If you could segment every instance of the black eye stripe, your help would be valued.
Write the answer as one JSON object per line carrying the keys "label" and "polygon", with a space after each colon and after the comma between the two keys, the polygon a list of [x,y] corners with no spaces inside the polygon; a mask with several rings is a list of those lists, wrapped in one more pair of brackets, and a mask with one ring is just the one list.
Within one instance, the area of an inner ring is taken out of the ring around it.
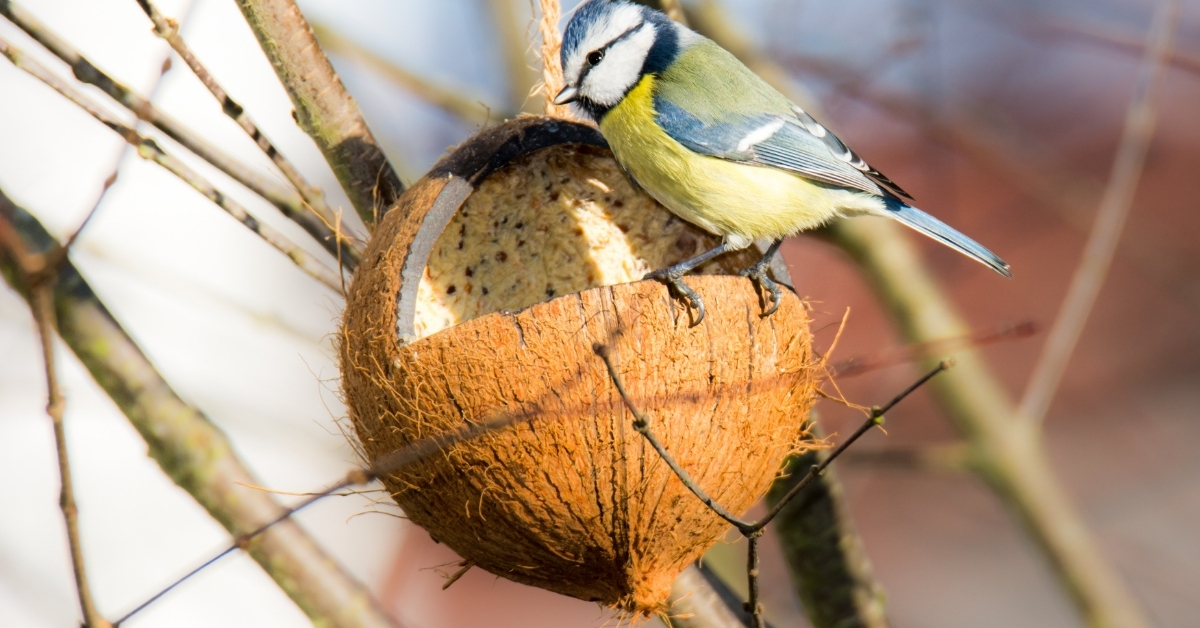
{"label": "black eye stripe", "polygon": [[[609,48],[630,36],[646,25],[646,21],[642,21],[630,28],[605,44],[600,48],[592,51],[586,56],[590,57],[594,53],[600,53],[603,58]],[[576,86],[581,85],[588,74],[596,65],[588,65],[581,73]]]}

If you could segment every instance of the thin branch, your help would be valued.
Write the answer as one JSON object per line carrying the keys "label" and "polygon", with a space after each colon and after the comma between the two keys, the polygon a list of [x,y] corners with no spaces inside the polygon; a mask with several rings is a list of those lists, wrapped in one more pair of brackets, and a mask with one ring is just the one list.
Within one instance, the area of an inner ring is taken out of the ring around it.
{"label": "thin branch", "polygon": [[[118,179],[119,173],[119,163],[107,179],[103,182],[101,190],[92,206],[78,226],[70,235],[61,248],[61,255],[66,255],[66,252],[70,250],[96,214],[107,195],[108,192]],[[122,158],[118,157],[118,163]]]}
{"label": "thin branch", "polygon": [[870,451],[861,450],[847,455],[844,459],[845,464],[855,466],[888,469],[896,469],[926,472],[958,472],[969,471],[972,467],[970,447],[963,442],[943,445],[930,445],[911,447],[895,447]]}
{"label": "thin branch", "polygon": [[[1060,580],[1090,625],[1097,627],[1143,627],[1148,625],[1138,602],[1097,548],[1090,533],[1049,465],[1038,433],[1013,420],[1014,405],[1001,384],[992,374],[978,351],[967,348],[953,354],[958,367],[932,388],[948,417],[971,447],[975,473],[991,485],[996,495],[1006,503],[1055,568]],[[860,265],[884,306],[890,310],[907,343],[919,343],[971,333],[941,289],[905,234],[891,221],[856,219],[837,222],[824,232]],[[800,94],[783,70],[757,53],[731,27],[718,2],[704,0],[691,18],[698,29],[740,57],[754,71],[810,111],[819,111],[812,99]]]}
{"label": "thin branch", "polygon": [[482,103],[479,99],[436,84],[415,74],[352,40],[341,35],[334,29],[319,22],[313,22],[312,26],[315,36],[330,53],[342,56],[359,63],[379,73],[384,77],[407,90],[418,98],[458,118],[467,124],[476,125],[502,121],[514,114],[501,110],[495,110]]}
{"label": "thin branch", "polygon": [[771,522],[787,505],[792,500],[830,465],[836,459],[868,431],[872,428],[883,424],[885,414],[896,405],[936,376],[952,367],[954,361],[941,361],[932,369],[882,407],[873,407],[866,421],[847,439],[824,460],[815,466],[780,499],[756,525],[760,529]]}
{"label": "thin branch", "polygon": [[308,208],[297,192],[272,180],[218,148],[200,135],[161,111],[146,98],[97,67],[68,42],[54,32],[19,5],[9,0],[0,0],[0,13],[38,42],[70,67],[78,80],[97,87],[140,119],[149,123],[194,154],[278,208],[284,215],[298,224],[334,256],[341,254],[346,268],[353,271],[361,257],[361,247],[334,229]]}
{"label": "thin branch", "polygon": [[298,123],[315,141],[365,225],[370,230],[405,189],[388,161],[367,126],[355,101],[346,90],[314,36],[306,20],[293,0],[237,0],[243,14],[293,103]]}
{"label": "thin branch", "polygon": [[[1092,229],[1097,204],[1103,193],[1105,182],[1064,162],[1044,146],[1044,140],[1002,119],[1002,114],[982,106],[968,107],[969,111],[955,116],[932,119],[921,111],[922,105],[903,96],[863,85],[860,80],[847,78],[866,76],[863,70],[825,58],[784,52],[787,56],[789,67],[801,73],[815,75],[830,83],[838,94],[868,105],[905,121],[918,122],[938,140],[952,146],[989,171],[1004,178],[1019,190],[1037,199],[1060,216],[1068,226],[1086,233]],[[1119,253],[1124,255],[1144,274],[1194,309],[1200,309],[1200,295],[1193,286],[1198,264],[1181,243],[1179,235],[1155,223],[1153,216],[1148,214],[1125,226]]]}
{"label": "thin branch", "polygon": [[[775,530],[797,594],[813,628],[886,628],[890,625],[886,612],[886,597],[881,586],[875,578],[861,538],[857,534],[839,481],[831,466],[780,512],[775,523]],[[829,454],[829,450],[815,449],[794,456],[785,463],[784,471],[767,493],[767,506],[772,507],[804,477],[806,471],[824,461]],[[813,412],[805,429],[815,438],[825,438]],[[854,452],[843,457],[843,464]]]}
{"label": "thin branch", "polygon": [[968,347],[979,347],[1006,341],[1027,338],[1037,333],[1037,325],[1030,320],[1011,325],[1003,325],[996,328],[974,332],[966,335],[938,339],[917,344],[903,345],[871,356],[855,357],[837,362],[829,366],[830,375],[840,378],[854,377],[872,371],[897,365],[915,362],[929,358],[936,354],[946,354]]}
{"label": "thin branch", "polygon": [[1029,384],[1017,409],[1018,419],[1038,425],[1043,421],[1106,278],[1132,204],[1156,124],[1157,95],[1178,27],[1183,5],[1182,0],[1161,0],[1152,24],[1134,92],[1127,110],[1122,140],[1118,148],[1109,182],[1102,199],[1092,232],[1053,327],[1031,376]]}
{"label": "thin branch", "polygon": [[[200,411],[181,400],[102,303],[69,260],[58,269],[54,293],[60,336],[146,441],[150,454],[168,475],[235,537],[275,519],[286,510],[267,494],[240,486],[262,484],[236,456],[224,434]],[[351,577],[296,522],[284,521],[248,544],[247,551],[316,624],[350,628],[380,628],[393,625],[386,612],[375,603],[369,591]],[[10,224],[31,250],[38,254],[56,248],[56,242],[34,218],[0,191],[0,223]],[[0,257],[0,269],[17,290],[28,299],[28,289],[12,271],[11,264]]]}
{"label": "thin branch", "polygon": [[536,415],[536,411],[504,415],[486,421],[466,424],[455,430],[417,441],[383,456],[366,468],[356,468],[347,473],[343,479],[322,491],[313,493],[293,506],[284,510],[273,519],[253,530],[237,536],[232,543],[179,578],[121,617],[117,624],[124,622],[208,567],[239,549],[244,549],[257,538],[289,519],[298,512],[316,502],[353,486],[363,486],[399,469],[419,462],[432,455],[443,451],[457,444],[512,425]]}
{"label": "thin branch", "polygon": [[184,181],[267,242],[286,255],[302,270],[336,292],[341,293],[341,280],[339,274],[317,261],[283,234],[253,217],[247,210],[233,199],[221,192],[182,162],[164,152],[156,142],[141,135],[97,105],[82,93],[53,74],[39,63],[0,37],[0,52],[18,67],[45,83],[115,132],[137,149],[139,156],[155,162]]}
{"label": "thin branch", "polygon": [[[1005,502],[1056,570],[1061,582],[1091,626],[1099,627],[1140,627],[1149,625],[1142,619],[1139,605],[1104,558],[1048,462],[1038,431],[1029,428],[1027,423],[1013,421],[1014,405],[1001,383],[992,374],[978,349],[966,348],[953,353],[958,367],[932,388],[948,417],[971,448],[972,470],[992,487],[996,495]],[[967,334],[970,330],[938,286],[910,240],[890,221],[850,220],[834,225],[827,234],[860,265],[884,306],[890,310],[905,341],[919,343],[930,339]]]}
{"label": "thin branch", "polygon": [[732,525],[749,540],[748,569],[749,600],[747,608],[751,614],[754,628],[764,628],[761,606],[758,601],[758,565],[757,542],[766,526],[779,515],[781,511],[833,462],[870,429],[883,424],[886,412],[937,375],[951,367],[951,362],[942,362],[895,397],[883,407],[873,407],[866,421],[824,460],[810,469],[768,512],[766,516],[756,522],[746,521],[728,511],[703,490],[672,456],[664,445],[654,434],[650,426],[650,417],[639,410],[627,392],[612,360],[610,348],[598,343],[593,346],[593,350],[605,364],[609,377],[628,411],[634,416],[633,427],[650,445],[678,478],[680,482],[715,514]]}
{"label": "thin branch", "polygon": [[[1112,26],[1098,19],[1082,18],[1078,14],[1065,16],[1053,11],[1041,10],[1028,6],[1013,5],[1003,10],[1000,5],[988,5],[988,12],[1015,23],[1018,28],[1029,31],[1034,35],[1054,36],[1059,43],[1065,38],[1073,38],[1129,53],[1145,55],[1147,43],[1144,34],[1131,32],[1125,28]],[[1176,49],[1167,54],[1165,62],[1178,69],[1200,76],[1200,55]]]}
{"label": "thin branch", "polygon": [[760,529],[746,536],[748,545],[747,550],[747,565],[748,599],[745,608],[751,613],[753,628],[765,628],[762,605],[759,600],[760,594],[759,580],[760,570],[760,563],[758,549],[758,544],[763,532]]}
{"label": "thin branch", "polygon": [[243,107],[230,96],[192,52],[180,34],[178,23],[162,14],[150,0],[136,0],[154,25],[155,33],[167,42],[220,104],[223,112],[237,123],[275,165],[304,199],[307,204],[328,226],[336,221],[336,217],[327,204],[322,191],[310,185],[293,165],[262,132]]}
{"label": "thin branch", "polygon": [[48,400],[46,411],[52,422],[60,474],[60,507],[64,519],[76,588],[86,628],[110,628],[111,624],[98,612],[88,580],[79,525],[79,514],[75,496],[64,423],[65,400],[61,394],[55,360],[53,340],[56,328],[54,302],[54,281],[57,268],[48,264],[49,254],[34,254],[29,252],[13,225],[0,214],[0,263],[6,257],[27,289],[30,308],[39,333],[46,379]]}
{"label": "thin branch", "polygon": [[40,278],[31,287],[31,306],[37,325],[42,347],[48,391],[47,413],[52,420],[57,452],[61,485],[60,506],[66,523],[72,563],[77,589],[85,624],[89,628],[100,628],[112,625],[99,614],[88,581],[79,528],[78,508],[75,498],[63,417],[66,403],[60,392],[54,359],[53,337],[54,329],[54,309],[52,289]]}
{"label": "thin branch", "polygon": [[749,613],[745,612],[744,605],[735,592],[709,572],[696,565],[690,565],[678,576],[672,585],[669,621],[671,628],[745,628],[746,624],[753,621]]}
{"label": "thin branch", "polygon": [[[957,430],[971,447],[972,468],[1008,507],[1056,570],[1060,581],[1090,625],[1097,627],[1146,627],[1139,605],[1098,549],[1092,537],[1049,464],[1038,433],[1013,420],[1014,404],[1001,383],[993,376],[979,350],[968,348],[954,352],[957,368],[932,389]],[[969,329],[937,285],[911,241],[891,222],[855,219],[834,225],[827,234],[860,265],[884,306],[891,312],[905,341],[914,342],[969,333]]]}
{"label": "thin branch", "polygon": [[627,392],[611,358],[609,347],[596,343],[592,349],[603,361],[607,369],[609,376],[624,404],[634,417],[633,427],[641,434],[687,488],[703,503],[716,514],[739,530],[744,536],[755,531],[752,523],[744,521],[724,508],[695,483],[688,472],[680,466],[650,429],[650,418],[639,410]]}
{"label": "thin branch", "polygon": [[446,590],[460,579],[471,569],[475,566],[475,561],[468,559],[460,562],[459,567],[443,584],[441,588],[442,590]]}

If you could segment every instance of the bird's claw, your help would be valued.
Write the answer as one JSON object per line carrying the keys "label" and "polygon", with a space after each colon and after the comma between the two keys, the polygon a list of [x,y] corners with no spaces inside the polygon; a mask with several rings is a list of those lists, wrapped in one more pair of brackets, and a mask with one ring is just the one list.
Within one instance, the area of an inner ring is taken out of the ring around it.
{"label": "bird's claw", "polygon": [[681,297],[687,302],[690,310],[695,310],[695,316],[688,327],[694,327],[700,324],[704,319],[706,312],[704,303],[701,297],[682,280],[682,273],[672,272],[670,268],[665,268],[646,274],[642,279],[659,281],[667,286],[672,296]]}
{"label": "bird's claw", "polygon": [[[768,265],[761,262],[739,273],[749,278],[754,284],[760,300],[760,306],[767,309],[760,315],[764,318],[770,316],[777,311],[781,303],[781,291],[777,283],[768,276],[769,269]],[[770,294],[770,307],[766,308],[765,295]]]}

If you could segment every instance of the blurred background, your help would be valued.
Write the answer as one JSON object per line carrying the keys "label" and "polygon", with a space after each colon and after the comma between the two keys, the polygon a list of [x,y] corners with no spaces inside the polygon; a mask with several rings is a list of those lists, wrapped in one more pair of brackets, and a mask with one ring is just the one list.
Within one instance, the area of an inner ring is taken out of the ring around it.
{"label": "blurred background", "polygon": [[[1010,334],[982,350],[1011,396],[1020,398],[1076,267],[1111,169],[1156,3],[1145,0],[696,0],[685,7],[772,59],[849,145],[915,196],[921,207],[981,241],[1013,265],[1011,282],[935,243],[913,240],[973,330],[984,334],[1032,322],[1038,334]],[[126,149],[120,138],[5,60],[0,63],[0,188],[62,239],[79,225],[115,168],[121,175],[71,253],[75,264],[176,389],[226,430],[240,455],[272,490],[311,491],[340,477],[357,459],[335,423],[342,414],[331,340],[342,302],[175,178]],[[1045,421],[1051,464],[1091,530],[1156,626],[1194,626],[1200,608],[1200,143],[1200,3],[1187,1],[1154,107],[1158,120],[1129,218],[1105,285]],[[968,472],[881,461],[873,452],[934,450],[959,436],[924,390],[890,414],[887,435],[872,432],[837,469],[896,627],[1084,625],[1045,559],[990,489]],[[439,156],[493,118],[539,109],[532,6],[526,0],[300,0],[345,83],[406,184],[418,178]],[[89,569],[101,612],[117,617],[227,542],[227,534],[147,457],[143,441],[70,353],[60,346],[69,437]],[[0,626],[76,626],[78,613],[58,499],[58,476],[36,331],[23,299],[5,287],[0,298]],[[472,571],[445,592],[440,588],[457,557],[368,495],[330,498],[299,515],[300,521],[408,627],[600,627],[618,620],[595,606]],[[100,66],[233,154],[269,174],[269,164],[180,62],[163,73],[169,50],[133,0],[26,0],[21,4]],[[350,207],[318,151],[291,119],[291,105],[233,0],[160,0],[200,59],[335,206]],[[799,293],[812,299],[819,345],[827,348],[847,307],[852,313],[834,359],[874,362],[901,345],[892,323],[851,259],[826,241],[797,236],[783,250]],[[248,556],[235,555],[209,569],[129,622],[129,626],[300,626],[309,621]],[[901,364],[838,377],[846,398],[867,405],[884,402],[919,374],[916,366]],[[783,564],[768,537],[763,581],[769,618],[780,627],[805,622]],[[197,160],[193,166],[269,223],[303,241],[300,231],[261,200]],[[862,415],[825,401],[818,407],[827,433],[848,435]],[[2,18],[0,34],[68,79],[71,72]],[[733,542],[713,551],[715,567],[741,561]]]}

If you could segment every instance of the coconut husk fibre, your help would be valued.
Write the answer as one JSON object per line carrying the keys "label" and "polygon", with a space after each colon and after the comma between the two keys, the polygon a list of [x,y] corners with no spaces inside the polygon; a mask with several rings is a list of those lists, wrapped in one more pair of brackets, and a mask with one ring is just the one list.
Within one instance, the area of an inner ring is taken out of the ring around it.
{"label": "coconut husk fibre", "polygon": [[[674,217],[630,185],[606,151],[558,145],[515,160],[483,181],[438,238],[420,286],[415,322],[421,339],[403,344],[396,334],[396,301],[403,263],[424,208],[436,198],[441,184],[426,179],[414,185],[378,226],[349,291],[341,345],[343,388],[359,444],[372,460],[416,440],[501,416],[522,417],[514,426],[460,444],[382,479],[407,517],[480,568],[509,579],[632,612],[651,613],[664,609],[673,579],[725,533],[729,526],[693,497],[637,432],[592,345],[608,344],[619,373],[638,406],[652,417],[652,429],[701,486],[730,510],[740,514],[762,497],[786,456],[807,445],[801,426],[815,396],[815,371],[805,306],[787,293],[777,314],[765,319],[750,281],[736,276],[691,276],[686,281],[705,298],[709,313],[701,325],[689,329],[687,313],[659,282],[636,282],[645,272],[686,258],[717,243],[717,239]],[[721,258],[708,272],[727,272],[749,266],[757,254]]]}

